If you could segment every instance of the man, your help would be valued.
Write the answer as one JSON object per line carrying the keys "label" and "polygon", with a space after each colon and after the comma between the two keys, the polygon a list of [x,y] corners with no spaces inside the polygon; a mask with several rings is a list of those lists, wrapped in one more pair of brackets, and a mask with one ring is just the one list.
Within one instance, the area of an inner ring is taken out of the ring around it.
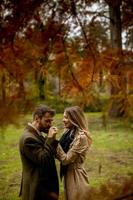
{"label": "man", "polygon": [[[57,129],[55,127],[51,127],[51,124],[53,120],[53,117],[55,114],[54,110],[46,106],[39,106],[35,111],[33,115],[33,119],[32,123],[28,123],[28,124],[24,133],[20,139],[19,147],[22,164],[22,181],[21,185],[20,196],[22,196],[22,200],[58,200],[59,190],[59,186],[57,173],[55,164],[54,155],[55,152],[58,144],[58,142],[55,138],[57,133]],[[47,133],[47,137],[42,136],[42,132]]]}

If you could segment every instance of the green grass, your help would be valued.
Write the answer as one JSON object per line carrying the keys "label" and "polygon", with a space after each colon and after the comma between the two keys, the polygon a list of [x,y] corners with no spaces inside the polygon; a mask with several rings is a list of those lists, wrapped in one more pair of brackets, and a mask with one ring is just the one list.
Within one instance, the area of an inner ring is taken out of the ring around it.
{"label": "green grass", "polygon": [[[133,177],[133,131],[129,128],[124,125],[121,121],[112,121],[105,126],[102,122],[101,117],[101,113],[96,113],[90,114],[86,113],[89,123],[89,127],[93,142],[89,152],[85,164],[88,172],[90,183],[91,188],[92,186],[92,192],[98,188],[101,188],[100,191],[104,188],[109,181],[113,182],[114,185],[118,183],[120,179],[126,180]],[[21,163],[18,148],[18,144],[19,138],[23,131],[25,124],[30,120],[32,116],[28,115],[21,120],[19,128],[12,125],[9,125],[5,130],[1,130],[0,145],[0,200],[19,200],[18,196],[21,178]],[[55,118],[54,125],[62,124],[62,114],[57,114]],[[63,194],[63,186],[60,182],[60,193]],[[61,130],[58,136],[58,139],[63,130],[63,126],[61,126]],[[91,199],[96,200],[100,199],[100,194],[99,197],[94,197]],[[57,167],[59,171],[59,163],[57,160]],[[116,186],[114,190],[116,190]]]}
{"label": "green grass", "polygon": [[114,176],[126,177],[130,176],[133,177],[133,156],[132,158],[133,152],[133,130],[120,120],[110,120],[106,125],[103,121],[102,114],[100,113],[96,113],[92,114],[86,114],[88,118],[89,123],[90,131],[93,141],[91,149],[86,162],[86,165],[88,169],[88,173],[90,174],[90,184],[93,186],[98,186],[108,181],[109,180],[114,179]]}
{"label": "green grass", "polygon": [[5,132],[3,133],[2,131],[1,135],[4,134],[4,137],[1,137],[0,140],[0,183],[0,199],[3,200],[15,200],[19,199],[18,196],[18,190],[20,182],[21,169],[21,165],[19,156],[18,147],[18,139],[20,135],[22,132],[22,127],[18,128],[17,126],[17,128],[12,125],[11,125],[7,127]]}

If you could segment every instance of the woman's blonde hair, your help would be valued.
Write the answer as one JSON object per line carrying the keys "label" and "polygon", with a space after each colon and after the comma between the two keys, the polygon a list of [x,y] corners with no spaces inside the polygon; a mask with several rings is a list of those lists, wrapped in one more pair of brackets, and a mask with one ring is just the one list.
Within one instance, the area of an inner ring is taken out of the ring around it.
{"label": "woman's blonde hair", "polygon": [[84,132],[87,137],[88,137],[89,143],[93,142],[92,141],[91,137],[88,135],[88,124],[85,116],[83,111],[82,110],[79,106],[71,106],[73,107],[69,107],[65,109],[65,112],[68,117],[70,121],[75,127]]}

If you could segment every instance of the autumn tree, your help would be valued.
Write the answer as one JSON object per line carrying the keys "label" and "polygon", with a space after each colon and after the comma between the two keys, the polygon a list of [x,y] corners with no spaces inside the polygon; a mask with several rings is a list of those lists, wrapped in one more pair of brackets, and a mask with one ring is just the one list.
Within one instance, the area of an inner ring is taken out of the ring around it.
{"label": "autumn tree", "polygon": [[[122,31],[125,27],[124,26],[128,24],[127,12],[127,10],[129,15],[132,15],[131,2],[129,1],[124,1],[120,0],[115,2],[108,0],[104,1],[108,4],[109,10],[110,28],[111,42],[112,54],[114,61],[112,63],[110,70],[111,77],[116,80],[117,84],[111,84],[111,92],[112,102],[110,110],[110,115],[113,116],[122,116],[125,112],[123,103],[122,103],[124,98],[128,99],[127,98],[127,90],[126,92],[127,84],[127,72],[125,75],[125,70],[123,70],[123,68],[124,64],[126,69],[125,55],[126,51],[123,52],[124,43],[122,39]],[[129,29],[132,23],[132,22],[131,22],[128,27]],[[129,63],[130,67],[133,63]],[[127,53],[128,55],[128,50]]]}
{"label": "autumn tree", "polygon": [[[33,95],[28,91],[32,91],[28,83],[29,80],[34,80],[38,84],[39,94],[41,98],[45,98],[46,86],[48,82],[48,75],[58,78],[59,90],[58,95],[62,97],[73,99],[83,107],[87,106],[94,102],[94,99],[98,98],[102,86],[108,82],[111,86],[111,95],[113,96],[117,93],[121,93],[125,87],[120,80],[123,74],[130,74],[132,62],[132,46],[130,42],[132,22],[131,18],[132,14],[132,8],[130,0],[115,1],[105,0],[97,1],[99,0],[70,0],[66,2],[62,0],[54,1],[43,0],[33,1],[28,0],[22,1],[11,0],[7,1],[3,0],[0,3],[0,53],[0,66],[1,70],[0,74],[1,82],[1,100],[3,105],[6,101],[4,100],[9,98],[15,102],[18,98],[25,100]],[[126,29],[126,36],[123,43],[121,35]],[[112,113],[117,113],[119,109],[115,106]],[[10,87],[14,88],[11,93]],[[124,44],[126,49],[122,49]],[[128,84],[130,79],[129,77]]]}

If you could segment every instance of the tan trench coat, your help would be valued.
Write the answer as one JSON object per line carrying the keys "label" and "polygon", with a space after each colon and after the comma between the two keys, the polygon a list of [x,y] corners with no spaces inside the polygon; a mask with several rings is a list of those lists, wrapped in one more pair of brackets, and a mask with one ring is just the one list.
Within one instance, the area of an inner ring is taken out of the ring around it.
{"label": "tan trench coat", "polygon": [[63,150],[60,145],[58,145],[57,152],[57,158],[61,161],[63,165],[68,165],[67,173],[64,176],[64,183],[65,199],[68,200],[89,200],[89,184],[87,174],[84,168],[83,164],[88,151],[89,147],[88,139],[84,132],[77,132],[75,137],[73,141],[70,146],[69,150],[66,154]]}

